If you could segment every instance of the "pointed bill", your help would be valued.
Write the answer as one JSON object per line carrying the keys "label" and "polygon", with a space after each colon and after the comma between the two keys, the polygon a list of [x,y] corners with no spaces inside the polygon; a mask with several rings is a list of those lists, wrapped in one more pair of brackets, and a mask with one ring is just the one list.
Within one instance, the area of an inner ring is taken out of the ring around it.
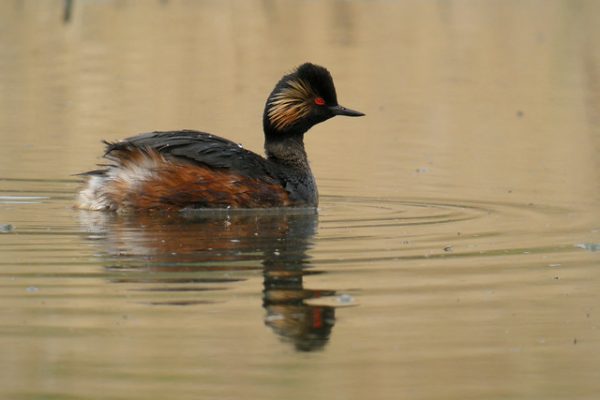
{"label": "pointed bill", "polygon": [[333,112],[334,115],[339,115],[356,117],[365,115],[364,113],[346,108],[340,105],[335,105],[337,106],[332,106],[328,108]]}

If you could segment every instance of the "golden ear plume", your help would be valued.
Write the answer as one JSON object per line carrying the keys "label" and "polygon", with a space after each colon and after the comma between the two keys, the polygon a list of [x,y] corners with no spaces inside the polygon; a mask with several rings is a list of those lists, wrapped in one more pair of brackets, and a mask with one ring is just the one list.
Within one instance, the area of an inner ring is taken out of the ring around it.
{"label": "golden ear plume", "polygon": [[272,97],[269,103],[268,117],[271,123],[276,129],[281,130],[288,127],[298,120],[306,116],[310,112],[311,104],[311,100],[316,96],[308,83],[300,79],[295,80],[290,80],[286,82],[286,86],[274,95]]}

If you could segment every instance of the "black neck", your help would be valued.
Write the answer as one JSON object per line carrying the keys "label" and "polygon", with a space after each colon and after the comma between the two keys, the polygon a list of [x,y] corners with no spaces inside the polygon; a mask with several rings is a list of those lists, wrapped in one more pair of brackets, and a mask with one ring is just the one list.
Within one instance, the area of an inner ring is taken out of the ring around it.
{"label": "black neck", "polygon": [[278,130],[271,124],[267,114],[267,109],[263,116],[263,126],[265,137],[265,151],[268,159],[279,164],[301,169],[309,170],[308,160],[304,146],[304,133],[310,128],[310,124],[295,124],[283,130]]}
{"label": "black neck", "polygon": [[304,147],[303,134],[292,135],[288,134],[285,134],[281,136],[265,135],[265,151],[268,159],[279,164],[300,169],[309,169],[307,155]]}

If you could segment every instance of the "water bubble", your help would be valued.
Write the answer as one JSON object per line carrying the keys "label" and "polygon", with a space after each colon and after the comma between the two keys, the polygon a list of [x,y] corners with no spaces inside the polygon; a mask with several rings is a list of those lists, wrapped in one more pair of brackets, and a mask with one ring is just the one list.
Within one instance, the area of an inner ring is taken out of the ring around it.
{"label": "water bubble", "polygon": [[353,302],[354,300],[352,296],[348,294],[341,294],[341,295],[337,297],[338,302],[342,304],[349,304]]}
{"label": "water bubble", "polygon": [[583,249],[589,251],[593,252],[600,251],[600,243],[582,243],[580,244],[576,244],[575,247]]}
{"label": "water bubble", "polygon": [[10,224],[0,224],[0,233],[8,233],[13,231],[14,229],[14,227]]}

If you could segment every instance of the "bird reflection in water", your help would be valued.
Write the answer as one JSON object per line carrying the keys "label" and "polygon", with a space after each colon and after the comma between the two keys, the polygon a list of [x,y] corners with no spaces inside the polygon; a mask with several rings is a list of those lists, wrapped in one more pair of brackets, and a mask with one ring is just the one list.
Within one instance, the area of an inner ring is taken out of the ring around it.
{"label": "bird reflection in water", "polygon": [[[311,270],[307,251],[311,248],[317,227],[317,213],[311,209],[293,209],[289,210],[233,211],[202,211],[171,215],[142,214],[136,215],[120,215],[81,211],[80,219],[89,236],[101,250],[108,272],[123,272],[110,280],[117,283],[158,284],[162,286],[145,289],[150,291],[189,292],[224,289],[219,284],[245,280],[243,271],[262,270],[264,279],[263,306],[266,311],[265,323],[283,340],[292,343],[298,351],[312,351],[322,349],[328,342],[335,320],[335,308],[331,306],[308,304],[306,300],[335,295],[335,291],[305,289],[303,279],[305,275],[320,273]],[[207,303],[211,301],[187,298],[170,302],[152,300],[151,304],[181,306]]]}

